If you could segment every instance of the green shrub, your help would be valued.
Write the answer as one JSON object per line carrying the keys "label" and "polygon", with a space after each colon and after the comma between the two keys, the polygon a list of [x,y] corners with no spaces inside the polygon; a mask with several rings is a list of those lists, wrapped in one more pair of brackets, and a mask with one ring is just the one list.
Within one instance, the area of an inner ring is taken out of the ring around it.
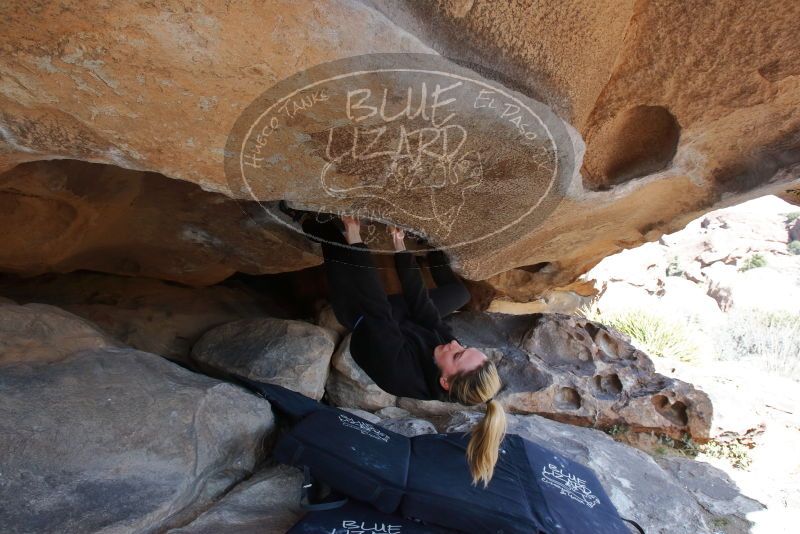
{"label": "green shrub", "polygon": [[788,245],[788,251],[792,254],[796,255],[800,255],[800,241],[796,240],[792,240]]}
{"label": "green shrub", "polygon": [[794,211],[796,212],[792,212],[784,214],[787,223],[791,223],[795,221],[796,219],[800,218],[800,211]]}
{"label": "green shrub", "polygon": [[615,313],[603,313],[595,306],[581,310],[580,314],[588,319],[603,324],[628,336],[635,346],[650,356],[665,357],[673,357],[686,361],[690,361],[696,357],[698,350],[686,325],[648,311],[633,309]]}
{"label": "green shrub", "polygon": [[666,269],[666,276],[682,276],[684,273],[680,266],[677,256],[673,256],[671,260]]}
{"label": "green shrub", "polygon": [[742,265],[739,269],[740,272],[746,271],[751,269],[763,267],[767,265],[766,260],[761,254],[757,253],[751,256],[744,261]]}

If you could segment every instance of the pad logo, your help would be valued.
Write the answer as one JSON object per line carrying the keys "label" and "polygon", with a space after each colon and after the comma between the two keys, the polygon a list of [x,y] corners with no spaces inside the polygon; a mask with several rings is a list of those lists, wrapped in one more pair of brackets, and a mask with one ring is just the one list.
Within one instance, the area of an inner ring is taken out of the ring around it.
{"label": "pad logo", "polygon": [[357,420],[342,414],[340,414],[339,419],[343,426],[354,429],[362,434],[383,442],[388,442],[390,436],[385,433],[380,431],[371,424]]}
{"label": "pad logo", "polygon": [[586,481],[575,476],[563,470],[552,464],[549,464],[543,468],[541,480],[559,490],[561,495],[567,495],[572,499],[591,508],[600,503],[599,499],[594,495],[590,489],[586,487]]}
{"label": "pad logo", "polygon": [[383,523],[368,523],[349,520],[344,520],[342,523],[343,532],[338,529],[334,529],[330,534],[402,534],[402,529],[400,525],[387,524]]}

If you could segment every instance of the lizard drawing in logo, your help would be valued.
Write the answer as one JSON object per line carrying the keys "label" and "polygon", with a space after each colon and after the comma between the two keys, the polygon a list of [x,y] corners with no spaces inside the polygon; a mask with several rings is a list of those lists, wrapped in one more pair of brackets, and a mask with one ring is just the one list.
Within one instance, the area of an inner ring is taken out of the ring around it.
{"label": "lizard drawing in logo", "polygon": [[468,191],[480,185],[484,178],[482,157],[476,150],[466,150],[467,132],[460,124],[449,124],[438,127],[430,125],[412,129],[402,124],[390,131],[389,125],[370,127],[330,128],[328,135],[325,163],[321,172],[321,181],[324,191],[333,198],[360,201],[363,211],[370,212],[376,219],[410,221],[417,233],[445,238],[451,233],[467,198]]}

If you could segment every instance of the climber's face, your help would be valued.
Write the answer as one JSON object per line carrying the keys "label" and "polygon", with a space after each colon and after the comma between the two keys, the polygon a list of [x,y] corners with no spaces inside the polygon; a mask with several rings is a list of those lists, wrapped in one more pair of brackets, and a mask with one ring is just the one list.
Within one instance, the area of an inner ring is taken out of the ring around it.
{"label": "climber's face", "polygon": [[466,347],[462,346],[456,339],[446,344],[438,345],[434,350],[434,359],[441,372],[441,376],[440,383],[445,390],[449,390],[449,378],[458,374],[471,371],[477,368],[485,362],[487,358],[485,354],[476,348]]}

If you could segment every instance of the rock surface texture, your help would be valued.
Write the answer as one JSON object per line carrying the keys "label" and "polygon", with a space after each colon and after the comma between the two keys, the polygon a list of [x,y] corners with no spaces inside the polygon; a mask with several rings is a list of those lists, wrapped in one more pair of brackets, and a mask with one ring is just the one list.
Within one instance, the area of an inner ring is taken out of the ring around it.
{"label": "rock surface texture", "polygon": [[[580,168],[562,202],[538,225],[521,227],[512,234],[454,251],[461,272],[470,279],[487,279],[514,268],[528,268],[526,301],[553,284],[567,284],[607,255],[658,237],[706,211],[772,192],[798,203],[800,68],[796,47],[800,4],[782,1],[712,2],[578,2],[497,3],[487,0],[426,2],[275,0],[267,10],[252,2],[205,1],[191,4],[169,0],[158,5],[88,2],[50,4],[10,3],[1,22],[0,101],[0,222],[16,231],[3,235],[0,268],[26,274],[87,268],[122,274],[138,274],[196,284],[213,284],[235,271],[255,273],[297,270],[320,261],[315,250],[292,233],[265,220],[254,201],[252,220],[227,198],[243,196],[227,183],[223,169],[226,139],[241,112],[270,86],[312,66],[365,53],[441,53],[481,71],[547,106],[574,128],[576,165]],[[489,173],[481,201],[458,216],[456,233],[434,232],[431,239],[444,245],[477,229],[495,231],[494,221],[513,203],[513,192],[502,188],[502,165],[521,164],[510,155]],[[288,199],[320,207],[328,202],[297,173],[285,177],[278,172],[256,196],[261,202]],[[290,166],[307,155],[289,151],[273,155]],[[293,126],[299,139],[308,134],[300,123]],[[513,290],[506,279],[497,285]],[[357,203],[339,199],[341,207]]]}
{"label": "rock surface texture", "polygon": [[335,334],[327,329],[301,321],[264,318],[260,319],[247,319],[222,325],[206,333],[195,345],[192,351],[192,359],[203,366],[262,382],[274,383],[319,400],[323,394],[331,357],[335,347]]}
{"label": "rock surface texture", "polygon": [[305,513],[299,508],[300,488],[303,483],[303,475],[301,470],[286,466],[276,466],[263,469],[244,482],[238,485],[210,508],[186,526],[168,531],[172,534],[217,534],[225,532],[234,532],[238,534],[284,534]]}
{"label": "rock surface texture", "polygon": [[[497,364],[504,386],[498,398],[509,412],[540,414],[555,420],[586,426],[608,428],[623,424],[635,432],[653,431],[679,438],[687,434],[702,442],[708,437],[712,422],[713,409],[707,395],[689,384],[657,373],[650,358],[632,345],[620,334],[589,320],[558,314],[540,314],[512,316],[498,314],[463,312],[450,317],[449,321],[459,339],[468,346],[480,348]],[[380,390],[351,359],[347,343],[343,343],[333,360],[333,367],[325,389],[334,404],[370,410],[398,405],[416,415],[441,416],[459,410],[458,404],[397,398]]]}
{"label": "rock surface texture", "polygon": [[58,361],[77,351],[88,349],[108,349],[123,347],[121,343],[99,331],[95,325],[57,307],[41,304],[18,305],[11,301],[6,302],[0,301],[0,365],[15,363],[42,362]]}
{"label": "rock surface texture", "polygon": [[48,304],[86,319],[126,345],[145,352],[149,352],[179,361],[187,359],[192,347],[205,332],[214,327],[248,317],[274,316],[283,312],[275,303],[244,287],[222,286],[190,288],[153,279],[117,276],[98,273],[77,272],[64,275],[49,275],[27,279],[15,277],[0,278],[0,294],[10,297],[20,304],[28,302]]}
{"label": "rock surface texture", "polygon": [[[188,521],[236,482],[248,475],[263,455],[263,442],[275,426],[269,404],[237,387],[185,370],[161,357],[127,348],[104,346],[104,337],[95,331],[96,341],[67,354],[52,349],[49,356],[39,347],[36,360],[0,362],[0,492],[0,521],[4,532],[157,532]],[[63,311],[59,328],[49,328],[40,306],[40,317],[30,321],[50,332],[52,344],[74,342],[76,331],[85,342],[89,333],[83,321]],[[37,306],[0,305],[0,318],[15,317]]]}

